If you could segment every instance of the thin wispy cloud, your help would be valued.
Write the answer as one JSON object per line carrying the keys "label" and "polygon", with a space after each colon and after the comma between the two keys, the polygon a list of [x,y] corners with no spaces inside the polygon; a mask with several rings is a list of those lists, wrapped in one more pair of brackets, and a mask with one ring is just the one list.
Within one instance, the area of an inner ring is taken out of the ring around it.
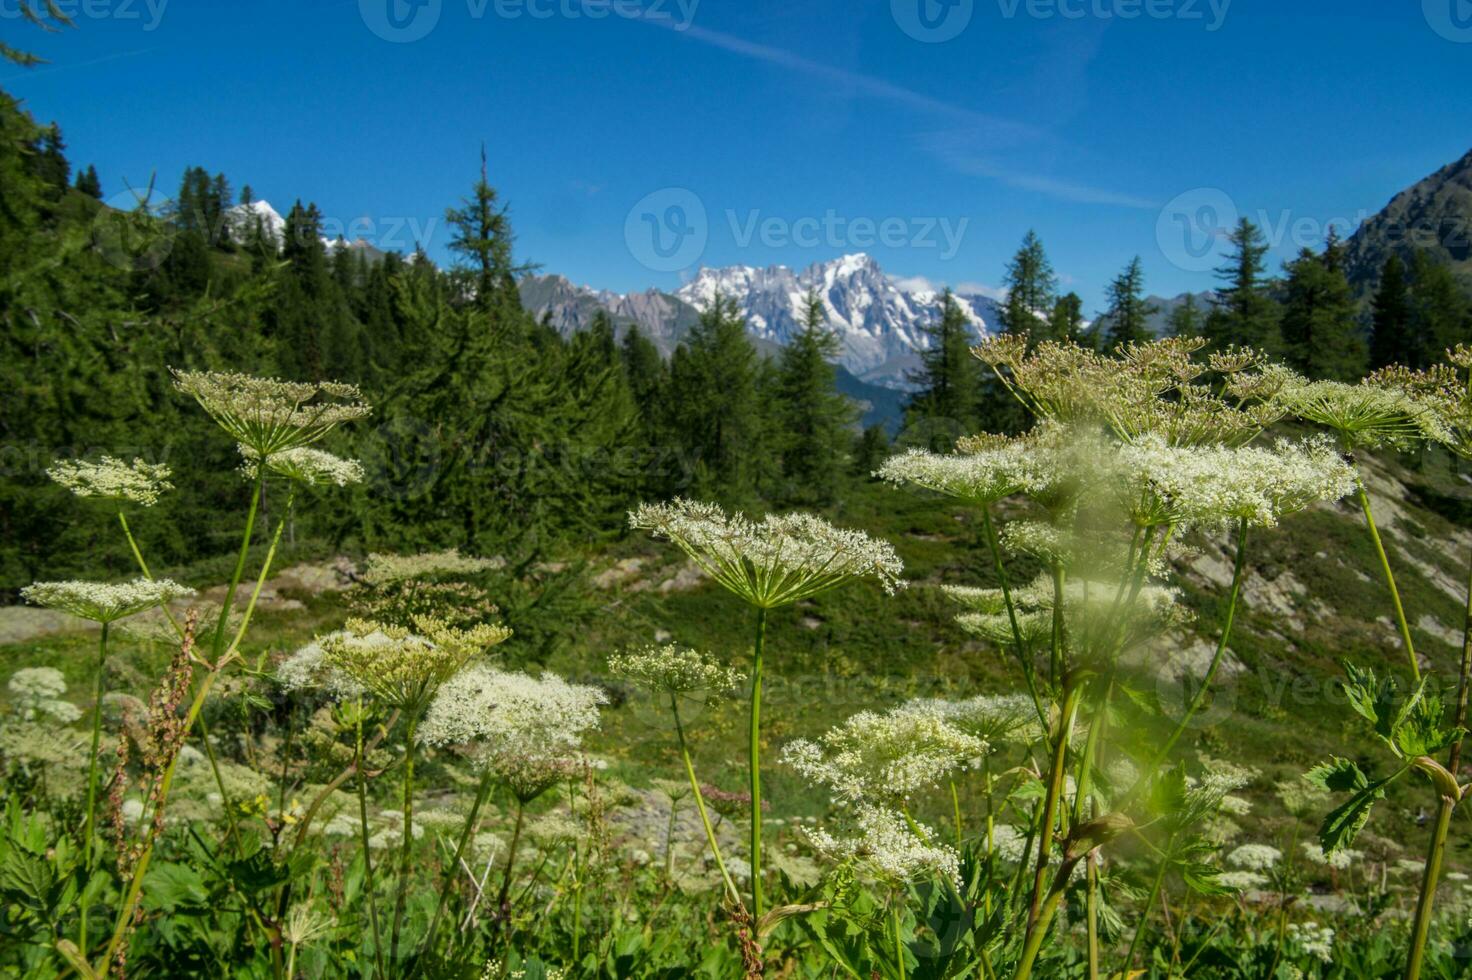
{"label": "thin wispy cloud", "polygon": [[1157,205],[1132,195],[1006,167],[979,156],[957,154],[948,144],[963,136],[966,143],[985,142],[996,147],[1053,140],[1052,134],[1035,126],[963,107],[869,75],[815,61],[785,49],[752,41],[727,33],[692,25],[682,27],[665,18],[642,17],[637,22],[663,27],[681,36],[747,58],[825,80],[884,102],[957,124],[958,130],[945,139],[922,139],[920,146],[953,170],[1067,201],[1149,209]]}
{"label": "thin wispy cloud", "polygon": [[6,84],[19,80],[94,66],[118,60],[150,53],[157,49],[153,47],[124,51],[80,62],[66,63],[43,62],[34,67],[13,75],[0,76],[0,83]]}

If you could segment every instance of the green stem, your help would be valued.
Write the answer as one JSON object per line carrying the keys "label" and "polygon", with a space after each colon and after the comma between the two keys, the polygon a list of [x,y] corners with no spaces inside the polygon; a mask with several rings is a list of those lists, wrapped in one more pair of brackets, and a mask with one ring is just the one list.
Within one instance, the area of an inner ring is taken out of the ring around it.
{"label": "green stem", "polygon": [[765,628],[767,609],[758,607],[757,614],[749,716],[749,770],[751,826],[750,831],[750,849],[752,909],[751,913],[753,924],[760,922],[763,909],[761,862],[761,796],[760,773],[760,740],[759,736]]}
{"label": "green stem", "polygon": [[1233,627],[1244,575],[1248,525],[1245,520],[1239,523],[1233,577],[1230,590],[1228,608],[1222,625],[1220,637],[1212,659],[1197,691],[1171,734],[1158,752],[1147,772],[1153,772],[1168,756],[1194,716],[1203,704],[1224,657]]}
{"label": "green stem", "polygon": [[1421,673],[1411,633],[1391,566],[1373,516],[1370,499],[1362,481],[1358,487],[1358,499],[1390,592],[1398,626],[1408,659],[1413,679],[1419,683]]}
{"label": "green stem", "polygon": [[725,886],[728,897],[736,906],[741,904],[739,892],[727,870],[693,766],[692,758],[688,747],[675,696],[671,693],[671,704],[680,750],[697,807],[708,842]]}
{"label": "green stem", "polygon": [[1047,789],[1038,836],[1038,854],[1030,900],[1027,922],[1028,937],[1038,930],[1048,863],[1051,854],[1054,832],[1064,788],[1066,759],[1069,741],[1080,697],[1080,690],[1072,680],[1066,676],[1064,698],[1059,717]]}
{"label": "green stem", "polygon": [[[87,811],[84,830],[84,859],[83,866],[87,876],[91,875],[94,838],[98,759],[100,740],[103,696],[105,692],[105,669],[107,657],[107,645],[110,623],[102,622],[96,676],[94,683],[94,704],[89,766],[87,782]],[[78,947],[84,957],[88,948],[87,939],[89,902],[84,880],[80,908],[80,923]]]}
{"label": "green stem", "polygon": [[1162,886],[1174,840],[1169,840],[1166,846],[1166,852],[1162,855],[1159,867],[1143,909],[1140,921],[1132,938],[1127,954],[1123,976],[1129,976],[1139,944],[1147,930],[1153,906]]}
{"label": "green stem", "polygon": [[243,575],[263,490],[265,467],[260,466],[248,509],[245,528],[230,582],[211,642],[211,661],[217,661],[224,650],[224,640],[230,614],[238,587]]}
{"label": "green stem", "polygon": [[1087,914],[1087,941],[1089,980],[1098,980],[1100,973],[1100,946],[1098,924],[1098,875],[1097,852],[1090,852],[1086,858],[1087,888],[1086,908]]}
{"label": "green stem", "polygon": [[362,700],[360,696],[357,705],[356,722],[355,767],[357,774],[357,792],[359,807],[361,843],[365,867],[364,894],[368,908],[374,945],[374,954],[377,976],[381,978],[386,976],[382,956],[382,945],[376,897],[376,891],[371,850],[367,808],[367,778],[364,772],[364,746],[362,728]]}
{"label": "green stem", "polygon": [[407,895],[407,887],[411,864],[412,834],[415,733],[417,725],[417,716],[410,715],[407,722],[405,765],[402,785],[403,789],[400,859],[397,877],[395,905],[390,942],[390,962],[397,964],[399,943]]}
{"label": "green stem", "polygon": [[1029,980],[1038,955],[1066,889],[1067,880],[1072,870],[1072,865],[1064,864],[1059,870],[1040,909],[1036,927],[1028,933],[1020,960],[1013,976],[1013,980]]}
{"label": "green stem", "polygon": [[[1440,801],[1436,826],[1430,843],[1419,896],[1405,975],[1406,980],[1418,980],[1424,959],[1425,948],[1432,919],[1435,895],[1439,883],[1451,819],[1459,801],[1443,797]],[[1454,725],[1458,728],[1465,728],[1468,714],[1469,684],[1472,680],[1472,571],[1469,571],[1466,605],[1464,613],[1464,630]],[[1457,779],[1463,745],[1463,739],[1457,739],[1450,749],[1447,770]]]}
{"label": "green stem", "polygon": [[1003,562],[999,543],[989,507],[983,507],[981,511],[984,531],[999,581],[1014,640],[1014,650],[1023,672],[1026,684],[1042,727],[1046,731],[1048,727],[1047,715],[1037,691],[1033,668],[1024,646],[1007,575]]}
{"label": "green stem", "polygon": [[493,772],[489,769],[484,773],[452,858],[442,877],[437,905],[422,947],[421,962],[433,952],[439,924],[447,904],[451,882],[458,868],[467,844],[472,837],[478,821],[479,812],[488,796],[493,782]]}
{"label": "green stem", "polygon": [[953,816],[955,832],[955,841],[958,852],[963,846],[963,832],[961,810],[957,786],[954,779],[949,779],[949,785],[953,808]]}
{"label": "green stem", "polygon": [[895,900],[891,905],[891,914],[894,936],[894,944],[899,980],[906,980],[907,973],[904,947],[902,942],[899,901]]}
{"label": "green stem", "polygon": [[[525,803],[518,798],[517,803],[517,813],[512,838],[508,849],[507,858],[502,885],[497,901],[498,917],[503,927],[509,928],[510,911],[509,900],[510,890],[513,879],[516,854],[523,829],[525,810]],[[579,894],[578,906],[582,905]],[[579,882],[579,893],[582,888]]]}

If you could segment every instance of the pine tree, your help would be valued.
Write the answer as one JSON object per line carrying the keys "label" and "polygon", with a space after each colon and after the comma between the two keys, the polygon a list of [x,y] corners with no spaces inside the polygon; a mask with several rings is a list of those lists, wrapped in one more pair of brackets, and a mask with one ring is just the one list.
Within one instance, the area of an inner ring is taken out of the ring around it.
{"label": "pine tree", "polygon": [[852,475],[862,478],[869,478],[891,453],[889,434],[883,425],[875,424],[865,427],[857,440],[853,456]]}
{"label": "pine tree", "polygon": [[1413,255],[1410,271],[1413,346],[1432,360],[1437,359],[1442,351],[1459,344],[1472,342],[1472,311],[1451,270],[1422,249]]}
{"label": "pine tree", "polygon": [[1259,228],[1245,217],[1228,237],[1232,250],[1215,274],[1224,285],[1219,291],[1203,332],[1213,347],[1223,347],[1235,344],[1274,352],[1278,335],[1277,325],[1278,311],[1276,302],[1268,295],[1264,279],[1265,259],[1269,247]]}
{"label": "pine tree", "polygon": [[1058,298],[1053,307],[1047,331],[1050,339],[1075,343],[1092,347],[1095,339],[1094,334],[1087,329],[1083,314],[1083,300],[1076,292],[1071,292]]}
{"label": "pine tree", "polygon": [[1372,328],[1369,357],[1369,368],[1376,369],[1395,364],[1417,367],[1426,364],[1426,354],[1413,334],[1413,313],[1405,266],[1397,253],[1391,253],[1382,270],[1379,283],[1372,301]]}
{"label": "pine tree", "polygon": [[100,201],[103,195],[103,189],[98,175],[94,165],[90,165],[83,171],[78,171],[75,186],[78,191]]}
{"label": "pine tree", "polygon": [[822,300],[814,289],[809,291],[804,301],[803,329],[789,340],[780,355],[774,389],[774,409],[778,450],[781,456],[782,500],[821,505],[832,501],[836,493],[851,438],[849,431],[856,418],[853,402],[836,390],[836,371],[830,362],[840,354],[838,336],[827,327],[827,314]]}
{"label": "pine tree", "polygon": [[1045,318],[1053,308],[1056,298],[1057,278],[1047,257],[1042,243],[1034,231],[1029,229],[1020,248],[1008,265],[1004,283],[1008,295],[1001,311],[1001,326],[1004,332],[1032,337],[1048,326]]}
{"label": "pine tree", "polygon": [[66,145],[60,127],[54,122],[42,132],[36,155],[37,173],[49,189],[49,197],[58,201],[70,187],[71,169],[65,154]]}
{"label": "pine tree", "polygon": [[905,406],[906,439],[939,450],[951,450],[956,437],[975,431],[982,394],[982,365],[971,353],[973,339],[970,323],[948,288],[942,296],[942,313],[939,320],[922,328],[928,340],[927,348],[919,352],[921,368],[906,377],[917,389]]}
{"label": "pine tree", "polygon": [[516,266],[512,261],[513,241],[506,206],[499,204],[497,191],[489,184],[486,151],[482,146],[480,175],[469,198],[463,199],[461,207],[447,210],[446,218],[453,231],[449,249],[466,263],[469,277],[468,289],[476,308],[487,315],[493,331],[499,333],[520,322],[521,306],[515,277],[530,268]]}
{"label": "pine tree", "polygon": [[1201,336],[1204,320],[1203,314],[1194,294],[1188,292],[1182,301],[1167,316],[1167,331],[1170,336],[1180,338],[1193,338]]}
{"label": "pine tree", "polygon": [[759,366],[755,349],[747,333],[744,318],[733,300],[718,294],[690,331],[670,364],[671,438],[678,442],[688,463],[697,492],[736,503],[749,498],[756,486],[755,457],[763,450],[757,444],[761,430],[757,394]]}
{"label": "pine tree", "polygon": [[1147,320],[1158,311],[1158,307],[1144,299],[1144,276],[1140,257],[1136,256],[1121,274],[1114,279],[1107,288],[1109,308],[1104,317],[1107,328],[1106,339],[1109,350],[1116,350],[1128,344],[1144,342],[1151,337]]}
{"label": "pine tree", "polygon": [[1285,296],[1280,324],[1283,357],[1290,367],[1311,378],[1347,381],[1357,380],[1365,373],[1366,351],[1355,322],[1356,308],[1352,292],[1343,272],[1343,246],[1332,233],[1321,256],[1305,248],[1296,259],[1286,265]]}

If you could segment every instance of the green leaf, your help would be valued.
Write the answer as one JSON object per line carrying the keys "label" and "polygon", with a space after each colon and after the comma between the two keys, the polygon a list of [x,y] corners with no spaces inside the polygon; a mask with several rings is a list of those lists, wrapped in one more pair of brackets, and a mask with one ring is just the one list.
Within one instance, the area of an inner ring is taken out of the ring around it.
{"label": "green leaf", "polygon": [[1384,797],[1387,785],[1404,773],[1407,767],[1402,767],[1389,777],[1371,782],[1359,768],[1347,760],[1337,759],[1327,767],[1321,765],[1310,772],[1309,778],[1325,788],[1348,786],[1354,788],[1351,797],[1325,817],[1319,832],[1320,845],[1325,854],[1331,854],[1351,844],[1367,822],[1374,804]]}
{"label": "green leaf", "polygon": [[1353,761],[1339,757],[1333,757],[1329,762],[1319,764],[1305,774],[1305,778],[1321,788],[1331,792],[1357,792],[1369,784],[1368,778]]}

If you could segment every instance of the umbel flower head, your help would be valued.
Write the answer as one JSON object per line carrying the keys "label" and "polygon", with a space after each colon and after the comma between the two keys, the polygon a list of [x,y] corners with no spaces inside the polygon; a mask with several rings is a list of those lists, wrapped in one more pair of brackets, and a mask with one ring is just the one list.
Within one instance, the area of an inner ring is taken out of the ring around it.
{"label": "umbel flower head", "polygon": [[[294,482],[309,486],[332,484],[342,487],[361,482],[364,474],[361,464],[355,460],[341,458],[325,451],[303,446],[278,452],[266,457],[265,466],[267,470]],[[253,480],[260,474],[261,456],[252,448],[242,443],[239,448],[244,460],[241,468],[246,477]]]}
{"label": "umbel flower head", "polygon": [[419,736],[430,745],[466,745],[476,764],[492,772],[523,801],[529,801],[582,765],[580,749],[584,733],[599,726],[599,707],[608,701],[600,688],[569,683],[551,673],[536,677],[475,665],[446,682],[426,714]]}
{"label": "umbel flower head", "polygon": [[150,464],[136,457],[130,464],[108,456],[102,456],[100,462],[94,463],[78,460],[60,460],[47,470],[47,476],[79,497],[126,501],[145,506],[155,505],[163,492],[174,488],[168,481],[170,469],[166,464]]}
{"label": "umbel flower head", "polygon": [[912,825],[899,813],[869,804],[862,804],[855,808],[851,836],[836,836],[824,829],[809,831],[807,835],[814,849],[832,859],[851,862],[862,871],[888,883],[901,884],[930,876],[944,877],[960,886],[959,858],[954,850],[936,841],[936,835],[919,824]]}
{"label": "umbel flower head", "polygon": [[343,632],[321,637],[322,663],[386,704],[403,710],[411,716],[422,712],[441,685],[461,670],[471,658],[508,639],[512,630],[502,625],[480,625],[465,629],[453,628],[436,619],[420,616],[415,620],[416,634],[404,628],[351,619]]}
{"label": "umbel flower head", "polygon": [[805,514],[770,515],[757,523],[738,513],[729,516],[717,506],[678,498],[666,504],[643,504],[629,515],[630,526],[672,540],[721,585],[759,608],[776,608],[826,591],[854,578],[873,577],[890,594],[902,585],[903,564],[891,546],[857,531],[836,528],[820,518]]}
{"label": "umbel flower head", "polygon": [[935,786],[952,773],[964,768],[989,751],[987,742],[952,725],[942,712],[919,710],[907,705],[882,714],[869,711],[860,712],[813,741],[801,739],[789,743],[783,751],[782,760],[810,780],[828,788],[838,800],[850,803],[885,801],[899,805],[919,791]]}
{"label": "umbel flower head", "polygon": [[668,644],[663,646],[650,646],[609,658],[608,664],[611,671],[655,693],[679,695],[704,691],[713,696],[720,696],[737,688],[745,680],[745,675],[696,650]]}
{"label": "umbel flower head", "polygon": [[371,411],[356,386],[334,382],[304,383],[265,378],[236,373],[174,370],[175,387],[196,399],[203,409],[236,440],[253,451],[258,459],[317,442],[341,424],[366,417]]}
{"label": "umbel flower head", "polygon": [[194,590],[167,579],[153,580],[140,578],[129,582],[111,584],[72,580],[68,581],[38,582],[21,590],[22,597],[34,604],[67,612],[80,618],[99,623],[110,623],[177,599],[194,595]]}
{"label": "umbel flower head", "polygon": [[1047,479],[1032,440],[991,437],[984,441],[972,440],[967,445],[967,451],[956,454],[941,454],[915,449],[887,460],[874,475],[896,486],[909,484],[958,498],[973,504],[986,505],[1011,495],[1040,489]]}
{"label": "umbel flower head", "polygon": [[1120,448],[1119,466],[1127,475],[1133,498],[1129,504],[1139,525],[1165,524],[1209,527],[1239,520],[1258,527],[1274,527],[1282,517],[1298,512],[1316,501],[1333,502],[1355,491],[1355,471],[1325,438],[1296,441],[1280,440],[1273,446],[1209,446],[1171,447],[1155,439]]}
{"label": "umbel flower head", "polygon": [[456,549],[408,555],[370,553],[363,579],[371,585],[383,586],[405,581],[443,576],[470,576],[497,567],[497,560],[463,555]]}
{"label": "umbel flower head", "polygon": [[1409,448],[1422,441],[1446,442],[1449,436],[1436,411],[1403,390],[1378,384],[1363,383],[1355,385],[1331,381],[1301,382],[1285,386],[1274,398],[1290,415],[1322,425],[1334,432],[1345,450],[1383,446]]}

